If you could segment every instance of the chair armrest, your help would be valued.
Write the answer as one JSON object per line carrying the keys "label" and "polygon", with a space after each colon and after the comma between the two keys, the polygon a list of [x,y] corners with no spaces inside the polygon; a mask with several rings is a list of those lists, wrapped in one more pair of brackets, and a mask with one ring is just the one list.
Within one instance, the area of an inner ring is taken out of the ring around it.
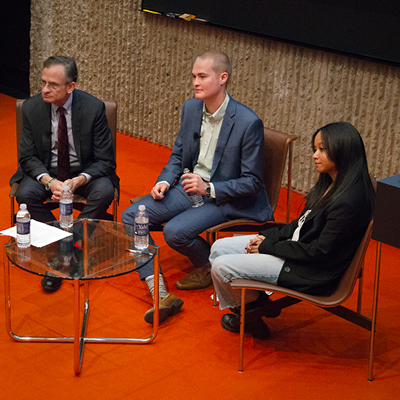
{"label": "chair armrest", "polygon": [[10,189],[9,196],[10,198],[14,198],[17,190],[19,186],[19,183],[13,183]]}
{"label": "chair armrest", "polygon": [[230,232],[245,232],[243,233],[249,232],[260,231],[272,228],[281,226],[286,225],[285,223],[269,221],[263,222],[259,222],[251,220],[242,220],[238,219],[240,220],[235,220],[226,222],[212,227],[206,230],[207,233],[210,234],[221,231]]}
{"label": "chair armrest", "polygon": [[239,220],[228,221],[212,227],[206,230],[207,233],[213,233],[227,228],[241,226],[245,226],[249,225],[253,226],[256,225],[260,225],[260,223],[256,222],[257,221],[242,219],[237,219]]}
{"label": "chair armrest", "polygon": [[117,188],[115,188],[114,191],[114,201],[116,201],[119,206],[119,192]]}
{"label": "chair armrest", "polygon": [[130,203],[133,204],[139,201],[149,195],[150,194],[145,194],[134,198],[130,200]]}

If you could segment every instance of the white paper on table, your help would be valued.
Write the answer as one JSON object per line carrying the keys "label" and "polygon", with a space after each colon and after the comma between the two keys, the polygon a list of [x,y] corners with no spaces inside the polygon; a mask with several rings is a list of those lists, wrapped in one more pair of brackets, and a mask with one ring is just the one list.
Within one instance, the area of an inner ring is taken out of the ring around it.
{"label": "white paper on table", "polygon": [[[30,228],[31,234],[31,245],[38,247],[42,247],[72,235],[72,233],[65,231],[61,229],[35,220],[31,220],[31,224]],[[0,232],[1,235],[10,236],[16,238],[16,226],[7,229]]]}

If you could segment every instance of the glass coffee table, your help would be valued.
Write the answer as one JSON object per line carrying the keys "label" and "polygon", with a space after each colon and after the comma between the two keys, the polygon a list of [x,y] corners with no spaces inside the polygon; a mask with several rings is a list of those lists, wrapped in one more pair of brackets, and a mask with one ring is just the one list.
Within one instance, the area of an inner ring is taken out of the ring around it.
{"label": "glass coffee table", "polygon": [[[11,338],[17,341],[34,342],[74,342],[74,370],[77,375],[81,372],[83,353],[85,343],[138,343],[143,344],[152,342],[158,333],[159,309],[158,281],[159,277],[159,247],[151,246],[143,252],[135,250],[133,243],[133,226],[110,221],[83,219],[74,221],[74,225],[70,230],[73,235],[40,248],[32,246],[26,249],[19,249],[13,237],[4,247],[5,255],[4,272],[6,311],[6,328]],[[87,326],[89,310],[89,284],[91,280],[107,279],[136,271],[148,263],[154,258],[154,318],[152,334],[148,337],[142,338],[115,338],[89,337],[85,336]],[[10,284],[10,268],[13,264],[21,269],[36,275],[57,277],[72,282],[74,287],[74,337],[58,336],[24,336],[15,334],[12,330]],[[83,283],[84,300],[83,315],[81,315],[81,283]],[[58,228],[58,221],[50,224]]]}

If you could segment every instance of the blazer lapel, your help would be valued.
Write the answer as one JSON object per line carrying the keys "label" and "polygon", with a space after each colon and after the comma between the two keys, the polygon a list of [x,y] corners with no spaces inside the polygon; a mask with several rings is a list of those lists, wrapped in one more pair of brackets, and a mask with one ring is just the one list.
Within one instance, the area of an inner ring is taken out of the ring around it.
{"label": "blazer lapel", "polygon": [[193,123],[194,130],[192,136],[189,137],[190,149],[190,158],[192,161],[192,166],[191,171],[193,171],[194,167],[197,163],[200,147],[200,137],[202,124],[203,112],[203,102],[200,102],[193,116],[194,125]]}
{"label": "blazer lapel", "polygon": [[80,164],[82,165],[81,156],[81,146],[80,141],[81,131],[80,131],[82,116],[81,104],[78,91],[74,90],[71,110],[72,130],[73,139],[78,159]]}
{"label": "blazer lapel", "polygon": [[232,130],[234,125],[234,121],[233,118],[236,112],[236,102],[231,98],[230,98],[222,123],[215,151],[211,173],[211,180],[221,160],[223,153],[228,141]]}
{"label": "blazer lapel", "polygon": [[42,142],[43,154],[43,163],[46,167],[50,167],[51,151],[51,137],[52,133],[51,118],[51,104],[43,101],[40,106],[41,110],[37,112],[37,115],[41,117],[37,120],[37,125],[38,129],[36,131],[40,134],[40,138],[37,139],[37,143]]}
{"label": "blazer lapel", "polygon": [[309,214],[308,214],[304,223],[305,224],[310,221],[321,212],[321,209],[318,207],[314,207]]}

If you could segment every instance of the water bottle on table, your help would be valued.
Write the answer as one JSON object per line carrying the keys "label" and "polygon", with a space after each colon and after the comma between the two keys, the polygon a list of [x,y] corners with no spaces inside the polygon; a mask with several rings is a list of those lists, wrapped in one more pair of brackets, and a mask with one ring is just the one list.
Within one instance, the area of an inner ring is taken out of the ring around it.
{"label": "water bottle on table", "polygon": [[139,250],[143,250],[148,248],[149,242],[149,218],[144,205],[139,205],[138,210],[135,216],[134,231],[134,240],[135,248]]}
{"label": "water bottle on table", "polygon": [[27,209],[27,205],[21,202],[19,210],[16,216],[17,234],[17,246],[20,248],[27,248],[31,245],[30,224],[30,214]]}
{"label": "water bottle on table", "polygon": [[73,223],[73,195],[70,191],[69,186],[64,186],[61,194],[59,204],[60,202],[60,207],[59,224],[62,229],[68,229],[72,227]]}
{"label": "water bottle on table", "polygon": [[[203,196],[194,192],[190,192],[186,194],[188,194],[191,204],[193,208],[196,208],[203,205],[204,203]],[[186,167],[183,171],[184,174],[190,173],[190,170],[187,168]]]}

